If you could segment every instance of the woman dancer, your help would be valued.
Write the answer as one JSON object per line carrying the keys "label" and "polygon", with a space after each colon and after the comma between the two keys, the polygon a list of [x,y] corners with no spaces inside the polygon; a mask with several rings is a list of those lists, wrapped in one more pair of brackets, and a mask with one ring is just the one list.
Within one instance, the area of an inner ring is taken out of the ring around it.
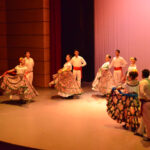
{"label": "woman dancer", "polygon": [[72,67],[72,66],[70,62],[71,58],[71,56],[70,55],[66,55],[66,63],[65,63],[63,68],[58,71],[58,73],[53,75],[53,81],[49,83],[49,86],[55,85],[55,87],[58,91],[58,95],[62,97],[66,97],[64,98],[70,97],[76,95],[78,95],[82,93],[82,89],[79,86],[73,75],[72,71],[71,73]]}
{"label": "woman dancer", "polygon": [[[25,99],[30,100],[34,97],[38,95],[37,91],[34,88],[29,82],[26,76],[28,72],[27,71],[27,67],[25,65],[25,60],[22,58],[19,59],[20,64],[15,67],[14,69],[7,71],[1,76],[2,80],[2,82],[0,86],[5,92],[6,93],[10,95],[18,95],[20,98],[20,100],[27,100]],[[14,76],[8,74],[12,73],[15,72],[15,74]]]}
{"label": "woman dancer", "polygon": [[135,57],[131,57],[130,60],[130,64],[128,68],[128,74],[129,76],[129,72],[134,71],[136,70],[137,72],[137,65],[136,67],[137,58]]}
{"label": "woman dancer", "polygon": [[138,97],[139,81],[136,79],[138,75],[138,73],[133,71],[129,73],[129,78],[126,82],[122,87],[118,87],[113,89],[111,94],[109,96],[108,94],[107,111],[110,117],[120,123],[124,122],[125,123],[123,126],[124,128],[129,129],[135,131],[139,126],[139,121],[140,107],[140,103]]}
{"label": "woman dancer", "polygon": [[128,70],[126,76],[127,81],[128,79],[129,73],[133,71],[134,71],[138,72],[136,64],[137,60],[137,58],[135,57],[131,57],[130,60],[130,64],[128,68]]}
{"label": "woman dancer", "polygon": [[113,86],[114,86],[114,82],[113,79],[112,74],[109,69],[110,61],[111,57],[110,55],[106,55],[105,60],[105,62],[98,71],[94,81],[92,85],[92,89],[95,91],[99,91],[101,95],[105,95],[110,92]]}

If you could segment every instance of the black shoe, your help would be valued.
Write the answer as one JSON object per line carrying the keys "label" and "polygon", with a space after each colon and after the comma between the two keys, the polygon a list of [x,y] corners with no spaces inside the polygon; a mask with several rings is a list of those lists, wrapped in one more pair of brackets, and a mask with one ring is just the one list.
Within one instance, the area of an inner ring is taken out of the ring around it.
{"label": "black shoe", "polygon": [[143,140],[146,141],[150,141],[150,138],[147,137],[143,137]]}
{"label": "black shoe", "polygon": [[134,132],[137,130],[134,128],[132,128],[131,131]]}
{"label": "black shoe", "polygon": [[134,135],[137,136],[143,137],[143,135],[137,132],[135,132]]}

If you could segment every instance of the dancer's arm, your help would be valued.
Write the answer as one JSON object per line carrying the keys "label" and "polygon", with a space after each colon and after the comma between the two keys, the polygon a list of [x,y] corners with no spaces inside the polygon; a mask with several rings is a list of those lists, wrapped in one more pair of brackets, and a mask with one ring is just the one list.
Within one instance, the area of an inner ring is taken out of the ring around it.
{"label": "dancer's arm", "polygon": [[146,99],[147,99],[145,91],[144,81],[141,81],[139,86],[139,90],[140,96],[143,100],[143,98]]}
{"label": "dancer's arm", "polygon": [[4,74],[0,76],[1,79],[3,77],[7,74],[15,71],[15,69],[10,69],[12,70],[9,70],[3,73]]}
{"label": "dancer's arm", "polygon": [[109,69],[111,69],[114,65],[114,59],[113,57],[111,64],[110,62]]}
{"label": "dancer's arm", "polygon": [[127,62],[123,57],[122,59],[122,67],[126,67],[127,63]]}
{"label": "dancer's arm", "polygon": [[87,65],[87,64],[83,57],[81,58],[82,66],[83,67]]}

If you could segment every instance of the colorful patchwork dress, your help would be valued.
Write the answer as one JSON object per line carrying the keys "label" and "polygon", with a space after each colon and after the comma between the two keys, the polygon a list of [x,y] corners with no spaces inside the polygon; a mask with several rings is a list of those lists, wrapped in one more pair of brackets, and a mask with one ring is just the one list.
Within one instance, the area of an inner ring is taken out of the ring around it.
{"label": "colorful patchwork dress", "polygon": [[111,118],[115,120],[119,123],[120,123],[124,122],[127,129],[134,130],[134,131],[138,128],[140,123],[139,122],[140,106],[140,102],[138,98],[138,92],[135,91],[138,91],[138,85],[139,83],[135,81],[136,82],[128,83],[125,86],[125,87],[128,91],[128,93],[125,92],[121,90],[117,90],[116,88],[113,88],[111,94],[109,95],[107,95],[107,110],[108,114]]}
{"label": "colorful patchwork dress", "polygon": [[49,84],[54,84],[56,89],[58,90],[58,95],[62,97],[69,97],[74,95],[78,95],[82,93],[82,89],[79,86],[72,72],[71,73],[72,67],[72,66],[70,62],[66,62],[64,65],[64,66],[61,72],[54,75],[53,74],[53,78],[54,80]]}
{"label": "colorful patchwork dress", "polygon": [[7,74],[2,78],[2,82],[0,86],[5,92],[6,93],[12,95],[16,95],[20,96],[21,99],[25,99],[29,100],[38,95],[37,91],[35,89],[29,82],[26,76],[27,67],[25,66],[23,66],[19,65],[15,67],[16,73],[16,75],[11,75]]}
{"label": "colorful patchwork dress", "polygon": [[92,88],[95,92],[96,91],[100,92],[101,95],[105,95],[111,91],[112,87],[114,87],[114,81],[112,75],[112,74],[109,69],[110,62],[109,64],[109,62],[105,62],[98,71],[94,81],[92,84]]}

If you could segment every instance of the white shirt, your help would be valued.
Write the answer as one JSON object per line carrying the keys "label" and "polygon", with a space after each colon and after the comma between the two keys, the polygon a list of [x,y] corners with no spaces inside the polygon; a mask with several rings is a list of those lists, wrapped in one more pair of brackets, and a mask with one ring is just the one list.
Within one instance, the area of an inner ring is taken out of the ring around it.
{"label": "white shirt", "polygon": [[26,66],[22,66],[18,65],[15,67],[16,73],[17,74],[25,74],[26,70],[27,72],[27,67]]}
{"label": "white shirt", "polygon": [[34,60],[31,58],[27,59],[29,58],[25,57],[25,64],[27,67],[29,72],[32,72],[33,70],[34,64]]}
{"label": "white shirt", "polygon": [[74,56],[71,60],[71,64],[75,67],[82,67],[86,66],[87,63],[86,62],[83,57],[79,56],[78,57]]}
{"label": "white shirt", "polygon": [[112,67],[125,67],[127,64],[126,60],[122,57],[120,56],[118,57],[114,57],[110,65],[110,69]]}
{"label": "white shirt", "polygon": [[141,99],[145,99],[150,100],[150,81],[147,77],[146,79],[144,79],[140,81],[139,90],[139,96]]}

